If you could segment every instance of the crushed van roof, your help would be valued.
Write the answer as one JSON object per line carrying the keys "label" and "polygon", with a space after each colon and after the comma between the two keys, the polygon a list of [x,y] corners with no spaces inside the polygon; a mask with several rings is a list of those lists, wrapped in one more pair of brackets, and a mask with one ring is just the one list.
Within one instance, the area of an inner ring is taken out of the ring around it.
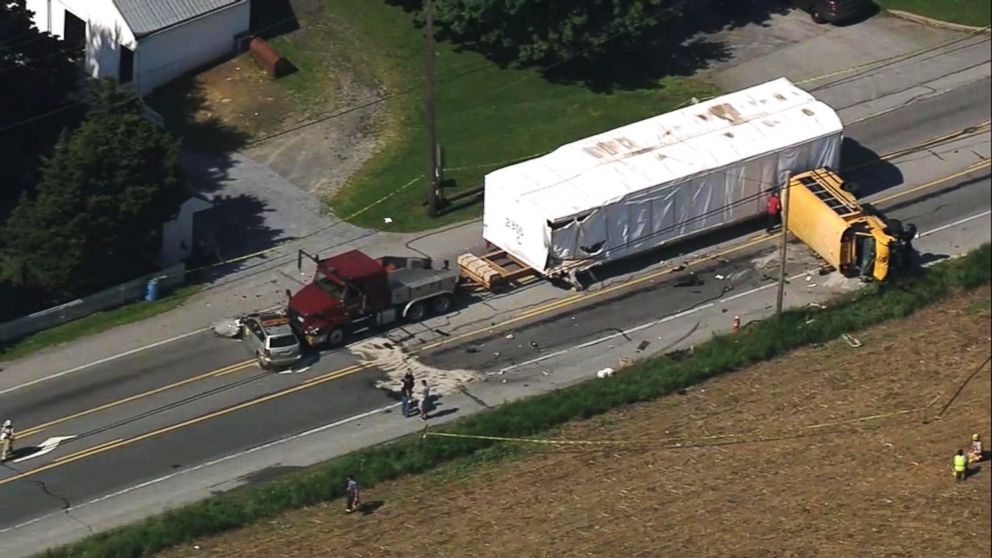
{"label": "crushed van roof", "polygon": [[497,170],[486,176],[486,196],[513,198],[532,204],[546,220],[556,222],[613,203],[627,195],[668,183],[675,186],[691,177],[713,171],[747,159],[842,132],[843,126],[835,111],[786,79],[786,77],[657,116],[562,146],[547,155]]}

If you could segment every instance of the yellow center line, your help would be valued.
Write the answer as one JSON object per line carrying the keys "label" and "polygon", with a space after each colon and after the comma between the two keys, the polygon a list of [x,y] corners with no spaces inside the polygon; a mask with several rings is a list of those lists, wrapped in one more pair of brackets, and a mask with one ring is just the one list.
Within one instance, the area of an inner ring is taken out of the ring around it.
{"label": "yellow center line", "polygon": [[964,170],[928,183],[921,185],[874,200],[873,204],[881,204],[895,200],[925,189],[931,188],[949,181],[966,175],[982,169],[990,167],[991,162],[987,160],[976,163]]}
{"label": "yellow center line", "polygon": [[[500,328],[568,307],[653,280],[670,273],[699,265],[781,237],[779,233],[769,235],[759,234],[745,239],[740,243],[723,250],[684,263],[684,267],[663,269],[593,292],[571,295],[565,298],[553,301],[524,312],[499,323]],[[873,201],[875,205],[892,201],[926,189],[931,188],[990,166],[990,161],[981,161],[962,171]],[[478,329],[427,344],[417,349],[417,352],[423,352],[479,335],[493,329],[495,325]]]}
{"label": "yellow center line", "polygon": [[346,376],[371,367],[370,363],[357,365],[329,372],[293,387],[197,417],[130,438],[90,448],[40,467],[0,480],[0,486],[79,460],[133,444],[141,441],[225,415],[310,388],[314,386]]}
{"label": "yellow center line", "polygon": [[[65,464],[189,426],[287,395],[370,368],[372,363],[364,363],[350,366],[313,377],[296,386],[249,401],[128,439],[123,439],[87,449],[59,459],[47,465],[1,480],[0,486]],[[598,291],[573,295],[525,312],[500,323],[502,327],[540,315],[643,283],[674,272],[676,268],[669,268],[654,272],[643,277],[635,278]],[[48,427],[157,393],[209,377],[227,374],[252,365],[254,361],[245,361],[182,381],[85,411],[28,429],[25,435],[35,434]],[[875,200],[875,204],[885,203],[947,182],[992,165],[988,160],[979,162],[960,172]],[[719,258],[777,238],[780,234],[750,236],[741,243],[686,263],[686,268]],[[415,351],[418,353],[484,333],[493,328],[486,327],[424,345]]]}
{"label": "yellow center line", "polygon": [[208,378],[238,371],[251,365],[255,361],[246,361],[212,371],[144,392],[82,411],[32,427],[20,432],[18,438],[24,438],[37,434],[53,426],[78,418],[115,407],[172,389]]}
{"label": "yellow center line", "polygon": [[87,448],[67,455],[59,458],[54,461],[56,463],[62,462],[67,460],[79,458],[88,455],[106,447],[122,442],[123,438],[119,438],[93,447]]}

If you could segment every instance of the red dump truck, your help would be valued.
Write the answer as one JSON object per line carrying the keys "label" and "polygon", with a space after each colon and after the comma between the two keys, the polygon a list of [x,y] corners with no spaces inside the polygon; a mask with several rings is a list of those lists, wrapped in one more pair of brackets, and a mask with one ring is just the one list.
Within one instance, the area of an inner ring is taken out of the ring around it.
{"label": "red dump truck", "polygon": [[452,307],[459,278],[458,272],[448,269],[447,262],[442,269],[433,269],[430,258],[386,257],[375,259],[356,249],[323,259],[300,250],[298,254],[298,268],[302,268],[303,258],[307,257],[317,264],[312,282],[290,297],[288,311],[291,325],[307,345],[313,347],[335,347],[344,344],[350,335],[403,320],[411,322],[422,320],[430,315],[447,313]]}

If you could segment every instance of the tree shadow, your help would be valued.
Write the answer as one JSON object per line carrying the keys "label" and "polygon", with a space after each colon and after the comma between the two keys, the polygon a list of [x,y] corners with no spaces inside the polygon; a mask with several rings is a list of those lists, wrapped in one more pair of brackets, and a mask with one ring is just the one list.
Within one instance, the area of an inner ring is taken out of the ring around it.
{"label": "tree shadow", "polygon": [[[663,77],[691,75],[728,59],[734,54],[727,41],[710,39],[708,35],[749,25],[767,26],[773,16],[787,13],[793,9],[790,3],[779,0],[753,0],[746,2],[731,0],[693,0],[685,2],[682,15],[661,22],[634,40],[624,40],[629,34],[619,33],[609,38],[607,43],[594,54],[584,51],[575,52],[564,58],[524,64],[516,63],[516,49],[457,39],[445,30],[443,22],[438,22],[438,38],[451,41],[457,49],[477,52],[502,67],[514,66],[537,69],[546,79],[554,83],[582,84],[597,92],[638,89],[658,89]],[[387,0],[387,3],[414,15],[414,26],[422,27],[422,2],[418,0]]]}
{"label": "tree shadow", "polygon": [[235,151],[244,146],[250,135],[227,124],[217,115],[210,112],[206,90],[198,75],[207,69],[228,62],[226,60],[190,72],[157,89],[145,98],[148,106],[163,118],[166,129],[177,138],[184,149],[215,155],[222,155]]}
{"label": "tree shadow", "polygon": [[903,183],[904,178],[900,169],[889,161],[884,160],[874,151],[864,146],[857,141],[845,136],[841,150],[841,159],[844,165],[843,175],[845,180],[857,184],[857,189],[855,193],[859,198],[863,198]]}
{"label": "tree shadow", "polygon": [[266,0],[256,1],[250,5],[250,31],[252,35],[268,40],[281,35],[288,34],[301,28],[294,8],[290,0]]}
{"label": "tree shadow", "polygon": [[[228,196],[221,194],[212,198],[213,207],[197,214],[197,246],[191,263],[196,267],[234,259],[273,247],[280,238],[283,230],[267,227],[264,214],[269,211],[265,202],[252,195],[243,194]],[[211,271],[213,276],[223,275],[237,269],[238,263],[234,262],[230,264],[219,266]]]}

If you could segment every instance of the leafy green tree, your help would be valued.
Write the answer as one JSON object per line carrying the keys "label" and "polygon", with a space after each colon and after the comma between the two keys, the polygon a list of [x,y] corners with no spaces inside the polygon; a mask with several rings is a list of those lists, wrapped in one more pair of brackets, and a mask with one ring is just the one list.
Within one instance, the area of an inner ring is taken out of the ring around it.
{"label": "leafy green tree", "polygon": [[17,0],[0,0],[0,177],[0,223],[15,205],[23,192],[30,191],[38,179],[41,156],[49,155],[63,128],[77,125],[86,109],[71,97],[78,90],[79,72],[76,64],[83,54],[80,50],[67,47],[65,43],[47,33],[40,33],[31,20],[31,15]]}
{"label": "leafy green tree", "polygon": [[79,128],[60,139],[52,156],[44,161],[41,181],[34,196],[24,195],[8,219],[3,235],[6,240],[2,249],[3,273],[14,285],[44,288],[63,295],[81,295],[132,278],[150,267],[158,252],[162,224],[174,216],[184,198],[181,186],[177,145],[171,137],[144,119],[140,102],[131,94],[120,89],[110,79],[94,83],[93,108]]}
{"label": "leafy green tree", "polygon": [[436,19],[447,37],[476,49],[498,60],[523,64],[540,64],[574,58],[595,58],[609,47],[633,44],[645,34],[657,29],[659,25],[681,13],[682,0],[435,0]]}

